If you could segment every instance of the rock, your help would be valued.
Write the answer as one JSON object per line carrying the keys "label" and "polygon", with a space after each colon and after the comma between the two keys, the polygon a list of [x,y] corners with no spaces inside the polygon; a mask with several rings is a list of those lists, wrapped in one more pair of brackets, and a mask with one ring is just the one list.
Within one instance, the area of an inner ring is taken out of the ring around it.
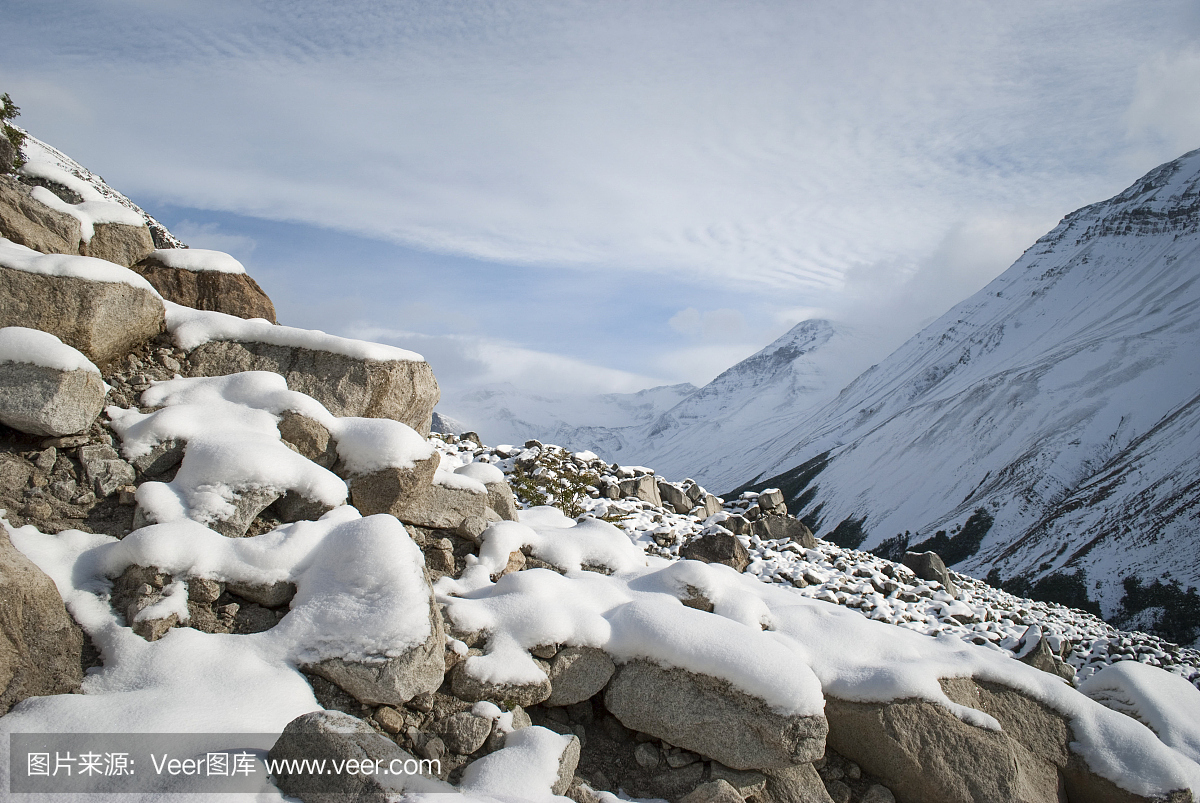
{"label": "rock", "polygon": [[401,732],[405,729],[405,720],[401,712],[394,708],[389,706],[380,706],[374,714],[374,719],[386,733],[393,734],[397,734]]}
{"label": "rock", "polygon": [[60,436],[78,433],[88,429],[98,416],[104,404],[106,389],[100,374],[86,370],[64,371],[23,362],[0,362],[0,422],[20,431],[35,435]]}
{"label": "rock", "polygon": [[154,250],[153,238],[147,226],[133,226],[117,223],[95,223],[93,237],[87,242],[81,242],[79,248],[80,255],[103,259],[125,267],[129,267],[139,262]]}
{"label": "rock", "polygon": [[602,690],[616,670],[615,664],[602,649],[575,646],[560,649],[551,661],[548,673],[552,688],[551,694],[543,703],[548,706],[566,706],[587,700]]}
{"label": "rock", "polygon": [[747,535],[751,533],[751,523],[746,517],[739,514],[734,514],[727,517],[720,525],[736,535]]}
{"label": "rock", "polygon": [[272,488],[244,488],[235,490],[232,502],[235,512],[229,517],[204,523],[211,529],[227,537],[238,538],[245,536],[253,520],[280,498],[280,493]]}
{"label": "rock", "polygon": [[757,502],[761,509],[765,511],[772,511],[779,506],[784,504],[784,497],[782,491],[778,489],[769,489],[760,493]]}
{"label": "rock", "polygon": [[723,780],[727,782],[745,799],[762,792],[766,789],[767,777],[761,773],[751,771],[735,770],[727,767],[719,762],[712,761],[709,775],[712,780]]}
{"label": "rock", "polygon": [[935,552],[930,551],[921,553],[906,552],[902,561],[903,565],[911,569],[918,578],[942,583],[948,593],[954,596],[958,596],[958,589],[940,556]]}
{"label": "rock", "polygon": [[661,760],[661,756],[658,748],[650,743],[643,742],[635,746],[634,754],[635,762],[644,769],[652,770],[658,767]]}
{"label": "rock", "polygon": [[483,746],[492,730],[492,720],[478,716],[467,710],[450,715],[433,726],[433,730],[443,741],[450,752],[462,755],[471,754]]}
{"label": "rock", "polygon": [[216,601],[224,591],[224,584],[215,580],[197,577],[188,579],[188,600],[203,604],[210,604]]}
{"label": "rock", "polygon": [[693,506],[692,500],[678,487],[664,480],[659,479],[657,483],[659,494],[665,506],[669,505],[678,514],[687,514]]}
{"label": "rock", "polygon": [[206,343],[193,350],[188,357],[191,376],[216,376],[254,370],[271,371],[284,376],[290,389],[315,397],[335,416],[389,418],[406,424],[425,436],[429,435],[433,408],[441,396],[431,368],[423,361],[380,361],[355,358],[331,352],[253,342],[218,341]]}
{"label": "rock", "polygon": [[124,486],[133,484],[136,480],[136,472],[133,466],[123,460],[112,446],[99,444],[80,447],[79,458],[86,481],[100,498],[109,496]]}
{"label": "rock", "polygon": [[743,803],[744,798],[731,784],[721,778],[701,785],[681,799],[679,803]]}
{"label": "rock", "polygon": [[680,548],[680,554],[683,558],[701,561],[705,563],[715,563],[730,566],[741,573],[750,562],[749,552],[735,535],[718,532],[710,532],[693,539]]}
{"label": "rock", "polygon": [[0,236],[42,253],[77,254],[81,240],[81,229],[79,221],[75,217],[53,209],[30,197],[30,188],[10,176],[0,176]]}
{"label": "rock", "polygon": [[578,765],[581,753],[581,742],[577,736],[569,736],[569,742],[560,755],[558,777],[551,790],[553,795],[563,795],[570,785]]}
{"label": "rock", "polygon": [[[525,707],[541,703],[549,697],[552,691],[549,678],[537,683],[520,685],[496,683],[481,680],[470,674],[467,670],[470,659],[457,664],[450,672],[451,688],[454,695],[460,699],[469,702],[488,701],[498,704],[514,704]],[[542,669],[548,669],[543,662]]]}
{"label": "rock", "polygon": [[225,590],[232,594],[265,607],[278,607],[288,603],[294,596],[297,590],[295,585],[288,581],[278,581],[269,585],[229,582],[225,583]]}
{"label": "rock", "polygon": [[718,679],[677,669],[667,669],[643,660],[634,660],[619,667],[609,684],[604,698],[607,709],[628,728],[650,734],[669,743],[714,759],[734,769],[778,768],[814,760],[823,754],[826,723],[822,717],[786,716],[773,711],[766,703]]}
{"label": "rock", "polygon": [[132,266],[133,270],[146,278],[165,299],[191,308],[219,312],[243,318],[262,318],[276,324],[276,313],[272,302],[255,280],[245,273],[231,273],[210,270],[198,271],[169,267],[156,253],[150,253]]}
{"label": "rock", "polygon": [[282,415],[278,427],[283,442],[294,449],[298,453],[324,468],[331,469],[338,460],[336,444],[327,428],[319,422],[294,411],[284,411]]}
{"label": "rock", "polygon": [[1075,669],[1055,655],[1050,648],[1048,642],[1037,625],[1031,625],[1020,638],[1021,650],[1017,656],[1020,661],[1038,669],[1062,678],[1069,683],[1073,681],[1075,674]]}
{"label": "rock", "polygon": [[401,655],[378,661],[346,661],[340,658],[332,658],[304,667],[308,671],[323,677],[348,692],[361,702],[370,705],[402,705],[415,696],[437,690],[443,682],[445,670],[445,640],[443,623],[440,611],[429,588],[429,614],[432,632],[423,643],[410,648]]}
{"label": "rock", "polygon": [[81,657],[84,635],[67,612],[55,583],[13,545],[5,531],[0,528],[0,714],[7,713],[12,706],[28,697],[67,693],[76,689],[82,681]]}
{"label": "rock", "polygon": [[[366,773],[314,774],[280,771],[272,778],[280,790],[307,803],[344,803],[350,799],[359,803],[387,803],[390,797],[403,790],[454,792],[453,788],[431,777],[429,761],[421,762],[357,718],[341,712],[323,710],[302,715],[290,722],[269,752],[269,758],[276,762],[289,762],[283,769],[296,769],[301,762],[322,761],[327,763],[353,761],[362,766],[366,763],[388,769],[388,773]],[[417,769],[417,774],[407,774],[407,768]]]}
{"label": "rock", "polygon": [[26,489],[33,474],[33,466],[27,461],[10,452],[0,452],[0,494],[12,496],[18,496]]}
{"label": "rock", "polygon": [[302,521],[315,521],[335,507],[319,500],[309,499],[297,491],[289,490],[268,506],[279,517],[280,521],[287,523]]}
{"label": "rock", "polygon": [[941,706],[915,698],[882,703],[864,703],[844,701],[827,695],[825,713],[829,723],[829,747],[850,759],[888,786],[900,801],[932,803],[967,803],[971,801],[1021,801],[1025,803],[1058,803],[1059,776],[1056,767],[1044,756],[1032,751],[1018,741],[1006,726],[1001,733],[966,724]]}
{"label": "rock", "polygon": [[768,514],[757,519],[751,525],[751,531],[764,540],[790,540],[808,549],[814,549],[818,546],[814,535],[805,524],[790,516],[784,515]]}
{"label": "rock", "polygon": [[417,462],[412,468],[389,467],[364,476],[350,477],[351,503],[365,515],[388,513],[406,524],[427,528],[455,530],[469,517],[485,520],[488,494],[465,488],[450,487],[433,482],[440,457],[435,451],[427,460]]}
{"label": "rock", "polygon": [[859,803],[896,803],[896,799],[889,789],[879,784],[874,784],[868,788],[861,798]]}
{"label": "rock", "polygon": [[700,514],[702,518],[707,518],[718,513],[722,512],[723,508],[719,500],[713,494],[705,494],[702,500],[701,505],[703,509]]}
{"label": "rock", "polygon": [[161,300],[150,290],[121,282],[93,281],[72,277],[37,274],[0,266],[0,327],[22,326],[51,333],[101,367],[127,354],[140,344],[163,331],[165,314]]}
{"label": "rock", "polygon": [[511,488],[506,481],[484,483],[488,493],[488,505],[502,520],[515,521],[519,520],[516,498]]}
{"label": "rock", "polygon": [[853,792],[851,788],[845,783],[839,780],[835,780],[828,782],[825,786],[829,798],[835,803],[851,803]]}
{"label": "rock", "polygon": [[635,497],[656,506],[662,506],[662,502],[657,485],[656,477],[652,475],[642,475],[644,476],[621,480],[619,486],[621,498],[630,497]]}
{"label": "rock", "polygon": [[184,455],[184,443],[176,438],[156,443],[147,454],[139,456],[132,461],[132,465],[140,473],[153,477],[162,475],[179,464],[182,460]]}

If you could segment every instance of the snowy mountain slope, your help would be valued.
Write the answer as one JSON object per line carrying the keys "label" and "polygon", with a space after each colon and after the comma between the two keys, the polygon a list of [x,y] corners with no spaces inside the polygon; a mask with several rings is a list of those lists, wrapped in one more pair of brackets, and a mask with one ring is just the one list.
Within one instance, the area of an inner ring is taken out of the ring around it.
{"label": "snowy mountain slope", "polygon": [[926,328],[781,440],[764,444],[767,484],[785,484],[801,465],[818,470],[813,483],[791,482],[792,503],[827,533],[844,521],[841,540],[869,547],[910,530],[912,542],[961,525],[980,507],[995,520],[978,549],[957,567],[975,573],[997,569],[1002,578],[1085,571],[1089,591],[1110,614],[1118,602],[1121,577],[1133,573],[1150,580],[1168,571],[1185,586],[1200,583],[1200,566],[1193,557],[1200,533],[1197,450],[1200,375],[1200,150],[1153,170],[1120,195],[1070,214],[991,284]]}
{"label": "snowy mountain slope", "polygon": [[588,398],[548,398],[523,395],[509,389],[480,390],[442,406],[449,414],[477,428],[486,440],[521,442],[531,437],[577,449],[591,449],[611,461],[656,466],[671,476],[691,476],[714,487],[733,486],[761,463],[761,455],[743,448],[748,440],[787,430],[801,415],[827,401],[876,356],[870,339],[860,329],[823,320],[802,321],[770,345],[733,366],[700,389],[687,384],[653,388],[634,394],[613,394]]}

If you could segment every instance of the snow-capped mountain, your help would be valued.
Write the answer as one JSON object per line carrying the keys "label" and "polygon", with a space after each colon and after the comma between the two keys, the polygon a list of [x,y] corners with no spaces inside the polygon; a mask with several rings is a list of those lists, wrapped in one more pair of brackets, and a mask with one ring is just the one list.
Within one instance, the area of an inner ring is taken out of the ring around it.
{"label": "snow-capped mountain", "polygon": [[1186,587],[1200,583],[1200,362],[1200,154],[1200,149],[1153,170],[1115,198],[1074,211],[988,286],[941,317],[785,435],[761,433],[762,469],[752,482],[783,485],[793,508],[827,536],[840,525],[839,540],[866,548],[908,531],[913,545],[944,529],[943,545],[979,510],[975,527],[953,549],[961,571],[1029,580],[1068,575],[1111,615],[1120,600],[1122,577],[1174,579]]}
{"label": "snow-capped mountain", "polygon": [[877,356],[870,340],[856,328],[823,320],[803,321],[757,353],[731,367],[700,389],[688,384],[658,387],[631,394],[612,394],[586,398],[531,396],[506,387],[478,390],[440,406],[452,416],[479,430],[486,440],[517,442],[533,437],[575,449],[590,449],[611,461],[654,466],[670,476],[691,476],[712,488],[731,487],[761,466],[761,454],[744,449],[748,439],[786,431],[804,414],[830,399]]}

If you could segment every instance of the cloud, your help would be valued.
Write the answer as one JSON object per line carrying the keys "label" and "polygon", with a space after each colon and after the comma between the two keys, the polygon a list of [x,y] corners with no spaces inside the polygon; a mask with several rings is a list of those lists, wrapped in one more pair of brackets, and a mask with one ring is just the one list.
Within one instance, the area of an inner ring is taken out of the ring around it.
{"label": "cloud", "polygon": [[1191,49],[1173,54],[1160,54],[1141,66],[1138,70],[1135,93],[1127,113],[1129,134],[1132,139],[1146,143],[1147,148],[1163,154],[1162,159],[1170,159],[1185,151],[1200,147],[1200,49]]}
{"label": "cloud", "polygon": [[429,362],[440,382],[449,382],[459,392],[474,386],[509,383],[529,393],[578,394],[626,393],[668,383],[666,379],[603,367],[569,356],[526,348],[516,344],[477,336],[454,335],[432,336],[365,325],[349,328],[348,333],[352,337],[390,343],[418,351]]}
{"label": "cloud", "polygon": [[216,223],[197,223],[187,219],[171,225],[171,232],[191,247],[221,251],[232,254],[240,259],[247,259],[258,245],[254,239],[244,235],[224,233]]}
{"label": "cloud", "polygon": [[701,338],[707,341],[727,341],[740,339],[745,336],[746,324],[743,314],[739,310],[726,308],[706,311],[702,313],[693,306],[680,311],[669,319],[668,324],[674,330],[682,334]]}

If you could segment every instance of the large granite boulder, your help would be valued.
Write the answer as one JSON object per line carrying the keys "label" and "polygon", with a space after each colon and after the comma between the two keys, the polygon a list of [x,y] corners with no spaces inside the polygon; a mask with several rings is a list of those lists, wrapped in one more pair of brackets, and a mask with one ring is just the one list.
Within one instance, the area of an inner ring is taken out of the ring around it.
{"label": "large granite boulder", "polygon": [[965,723],[942,706],[915,698],[879,703],[852,702],[826,696],[825,714],[829,722],[829,746],[861,766],[863,770],[879,778],[902,803],[972,803],[976,801],[1013,801],[1021,803],[1059,803],[1059,770],[1048,756],[1065,751],[1061,724],[1034,737],[1035,750],[1025,744],[1001,721],[1004,730],[997,732]]}
{"label": "large granite boulder", "polygon": [[81,240],[81,227],[77,218],[51,208],[31,197],[30,188],[10,176],[0,176],[0,236],[42,253],[77,254]]}
{"label": "large granite boulder", "polygon": [[12,544],[6,532],[0,528],[0,714],[6,713],[13,705],[28,697],[67,693],[77,688],[82,680],[81,658],[83,635],[66,610],[62,599],[53,581]]}
{"label": "large granite boulder", "polygon": [[[136,274],[120,271],[135,281],[96,280],[17,269],[0,265],[0,327],[19,326],[48,332],[84,354],[91,361],[102,366],[126,355],[138,345],[163,331],[165,314],[161,299]],[[119,268],[110,264],[104,270],[107,275],[119,277]],[[40,260],[83,259],[79,257],[44,256]],[[104,265],[82,263],[82,270]]]}
{"label": "large granite boulder", "polygon": [[[48,333],[16,327],[0,328],[0,422],[20,431],[36,435],[58,437],[82,432],[90,427],[102,410],[106,394],[106,388],[99,372],[77,351],[63,344]],[[22,361],[22,357],[33,357],[30,352],[22,353],[22,344],[32,343],[35,347],[43,340],[47,341],[53,353],[68,353],[80,367],[69,368],[71,361],[63,362],[57,367]]]}
{"label": "large granite boulder", "polygon": [[93,233],[90,239],[85,242],[81,241],[79,248],[80,255],[102,259],[128,268],[142,260],[155,249],[151,232],[145,224],[136,226],[113,222],[98,222],[93,225]]}
{"label": "large granite boulder", "polygon": [[614,662],[603,650],[591,647],[572,646],[559,650],[551,660],[548,675],[552,689],[551,694],[543,703],[548,706],[568,706],[587,700],[604,689],[616,669]]}
{"label": "large granite boulder", "polygon": [[656,484],[664,507],[668,506],[679,514],[687,514],[695,504],[685,492],[677,486],[660,478]]}
{"label": "large granite boulder", "polygon": [[243,318],[260,318],[276,323],[276,312],[270,299],[253,278],[242,271],[185,268],[184,264],[204,265],[204,261],[187,259],[192,251],[200,252],[200,249],[166,249],[153,252],[131,267],[134,271],[146,278],[165,299],[191,308],[221,312]]}
{"label": "large granite boulder", "polygon": [[634,660],[620,666],[609,683],[604,698],[606,708],[625,726],[718,761],[734,769],[784,768],[795,764],[810,763],[824,754],[827,725],[821,716],[791,716],[778,713],[760,699],[744,692],[725,681],[675,668],[665,668],[644,660]]}
{"label": "large granite boulder", "polygon": [[401,421],[425,436],[429,435],[433,408],[441,396],[431,368],[423,361],[361,359],[327,351],[249,341],[218,341],[201,344],[189,353],[190,376],[218,376],[254,370],[275,372],[284,376],[290,389],[304,393],[318,400],[335,416],[386,418]]}
{"label": "large granite boulder", "polygon": [[656,506],[663,506],[658,486],[657,479],[654,475],[644,475],[639,477],[624,479],[619,482],[620,497],[635,497]]}
{"label": "large granite boulder", "polygon": [[488,505],[488,494],[482,487],[466,478],[457,485],[458,475],[437,471],[440,460],[438,453],[434,451],[431,456],[408,467],[391,466],[363,475],[349,476],[351,503],[364,515],[388,513],[406,524],[433,529],[456,529],[469,519],[484,521]]}

